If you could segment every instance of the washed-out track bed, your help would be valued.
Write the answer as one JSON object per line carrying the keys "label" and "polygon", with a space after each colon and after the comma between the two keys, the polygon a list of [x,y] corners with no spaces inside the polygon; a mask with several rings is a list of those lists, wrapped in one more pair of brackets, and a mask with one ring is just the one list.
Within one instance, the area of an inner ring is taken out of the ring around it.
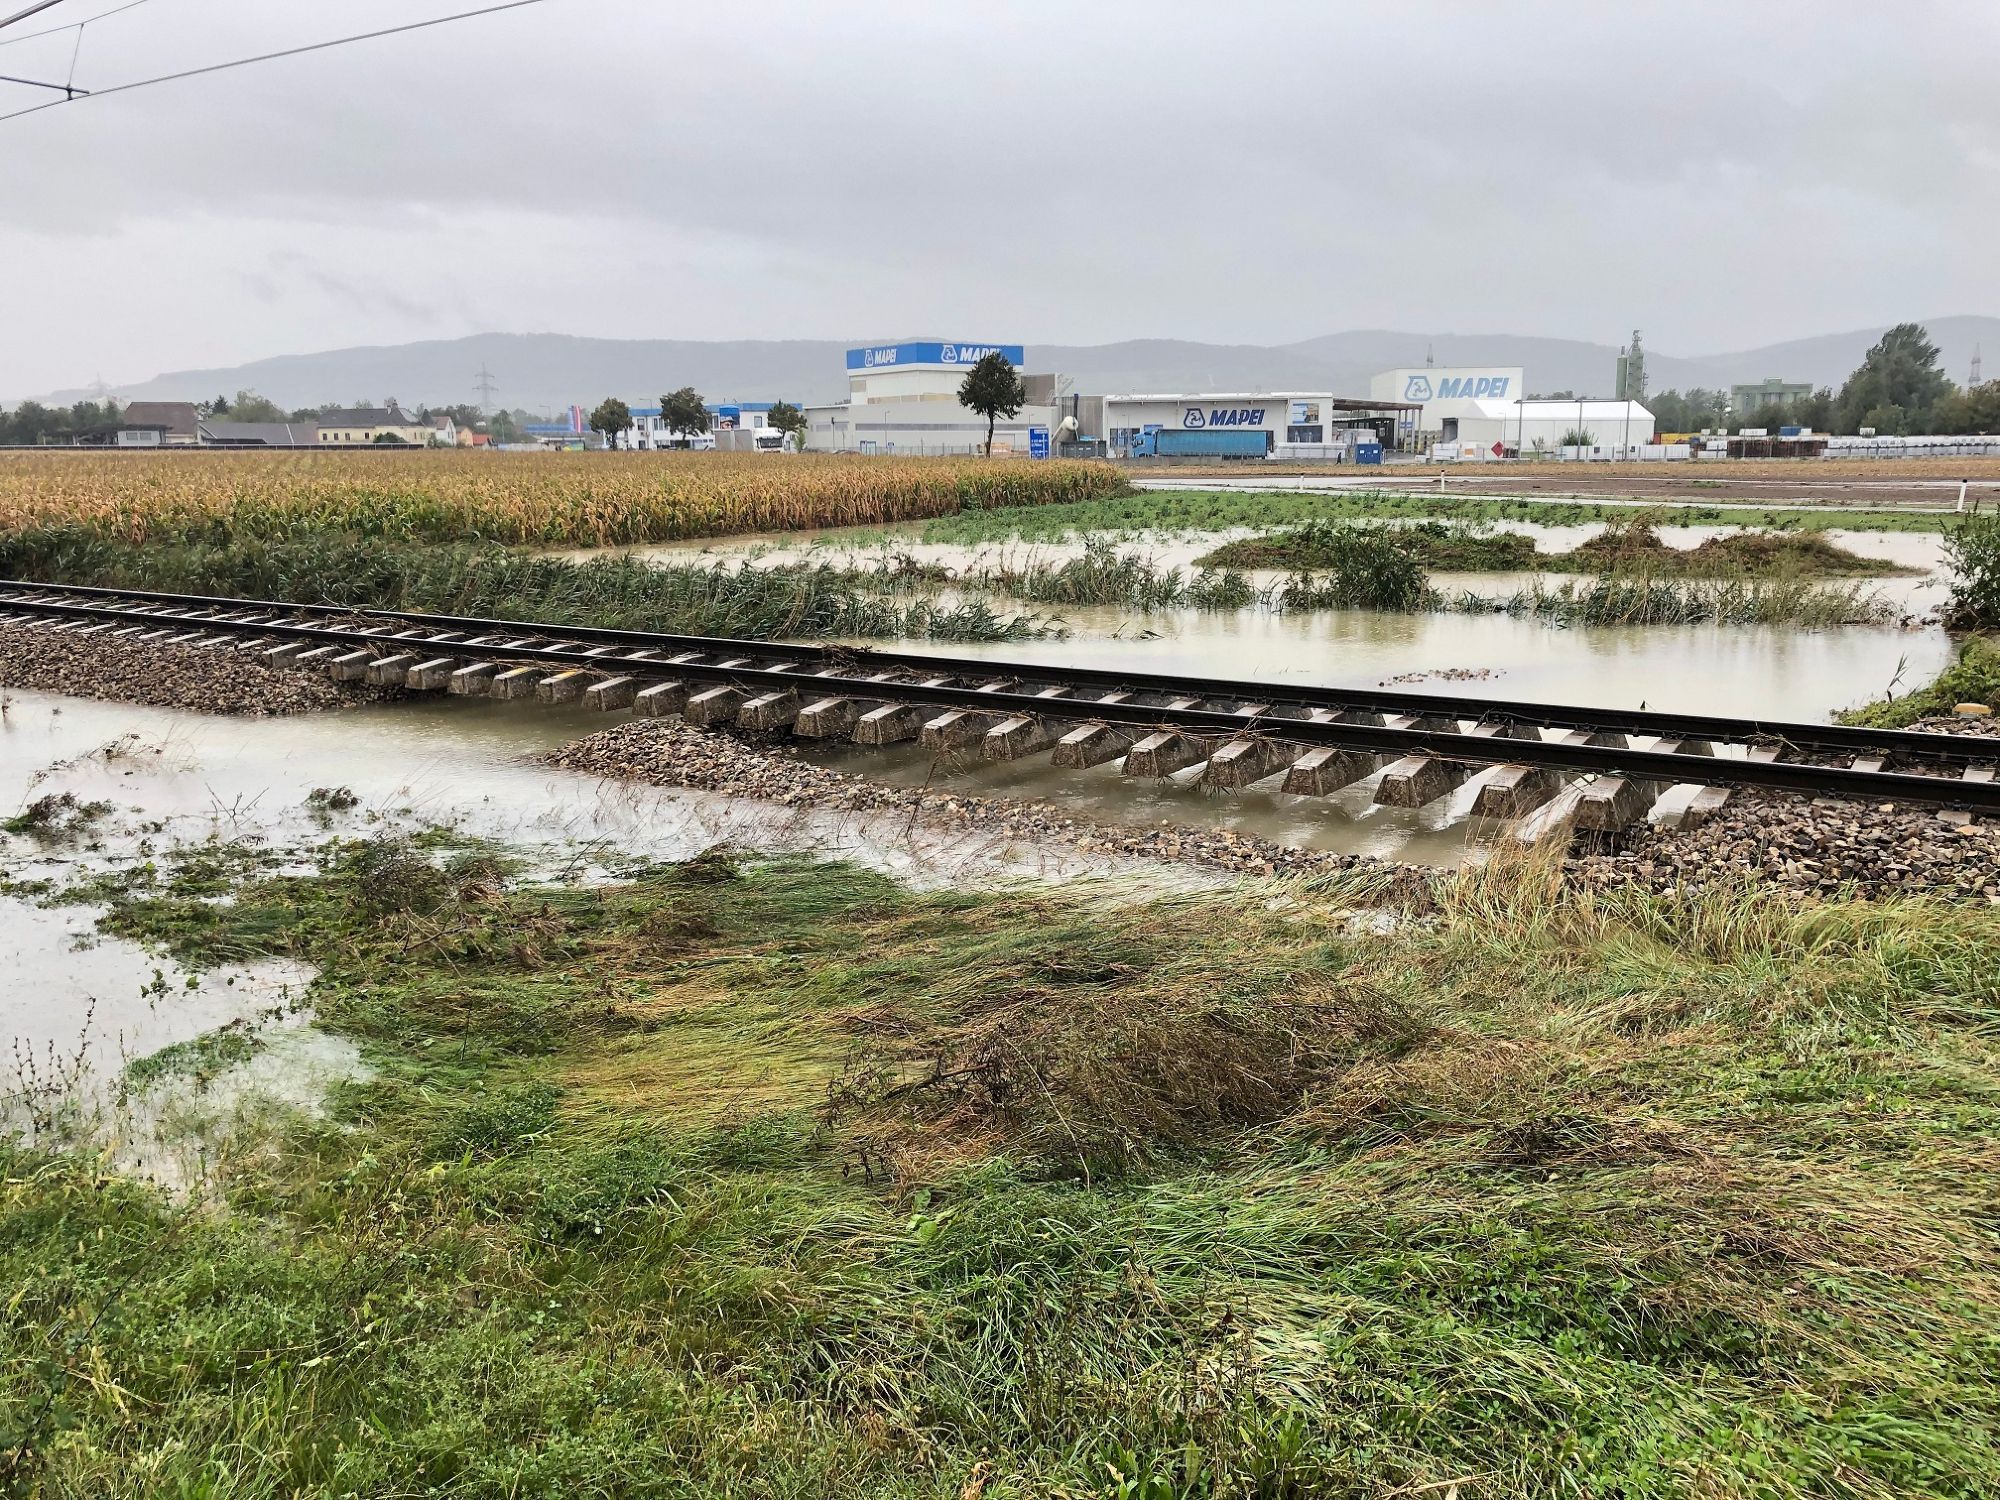
{"label": "washed-out track bed", "polygon": [[1538,703],[1452,695],[1237,681],[391,611],[0,581],[0,623],[61,632],[67,649],[86,639],[243,653],[261,665],[322,673],[337,682],[680,716],[692,724],[886,746],[912,741],[936,752],[1006,761],[1047,753],[1059,769],[1118,763],[1129,777],[1183,776],[1220,790],[1265,783],[1289,793],[1324,797],[1366,782],[1374,803],[1420,809],[1473,782],[1472,816],[1615,834],[1645,821],[1668,795],[1683,827],[1715,814],[1735,788],[1768,788],[1883,806],[1934,806],[1962,817],[2000,814],[2000,739]]}

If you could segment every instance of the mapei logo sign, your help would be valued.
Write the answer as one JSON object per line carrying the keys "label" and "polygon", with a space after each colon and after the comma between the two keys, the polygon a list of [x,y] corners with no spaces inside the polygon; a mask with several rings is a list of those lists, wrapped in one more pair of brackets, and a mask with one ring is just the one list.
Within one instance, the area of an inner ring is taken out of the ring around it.
{"label": "mapei logo sign", "polygon": [[846,362],[849,370],[867,370],[888,367],[960,366],[974,364],[990,354],[1000,354],[1018,369],[1025,363],[1025,347],[1018,345],[986,345],[961,342],[945,343],[900,343],[895,345],[852,348],[847,351]]}
{"label": "mapei logo sign", "polygon": [[1009,355],[1009,350],[1004,346],[986,346],[943,344],[940,348],[939,361],[944,364],[975,363],[991,354]]}
{"label": "mapei logo sign", "polygon": [[1262,427],[1265,423],[1266,408],[1218,408],[1205,410],[1199,407],[1191,407],[1184,410],[1183,429],[1201,429],[1209,427]]}
{"label": "mapei logo sign", "polygon": [[1413,375],[1407,380],[1403,400],[1410,402],[1425,402],[1436,399],[1506,398],[1511,384],[1511,377],[1486,375],[1441,377],[1434,386],[1429,376]]}

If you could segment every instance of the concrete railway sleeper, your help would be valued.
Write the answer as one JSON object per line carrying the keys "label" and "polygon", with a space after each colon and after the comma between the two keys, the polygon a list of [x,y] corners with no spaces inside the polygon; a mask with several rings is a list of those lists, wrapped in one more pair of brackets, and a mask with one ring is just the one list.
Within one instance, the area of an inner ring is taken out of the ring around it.
{"label": "concrete railway sleeper", "polygon": [[[1122,759],[1128,776],[1170,776],[1192,771],[1204,786],[1229,788],[1276,780],[1292,794],[1328,796],[1372,779],[1375,802],[1423,807],[1477,779],[1471,810],[1484,817],[1525,818],[1566,803],[1584,826],[1618,829],[1643,816],[1668,788],[1694,787],[1689,812],[1712,811],[1732,787],[1758,787],[2000,815],[2000,743],[1990,739],[1319,688],[746,642],[369,611],[0,583],[0,620],[42,623],[68,632],[147,633],[252,652],[274,665],[406,689],[516,698],[688,717],[690,721],[886,745],[917,739],[935,751],[1005,761],[1048,752],[1055,766],[1079,769]],[[1788,760],[1803,747],[1837,764]],[[1595,778],[1565,789],[1567,775]]]}
{"label": "concrete railway sleeper", "polygon": [[316,605],[0,580],[0,611],[41,605],[106,606],[125,612],[127,622],[148,617],[191,624],[373,625],[383,638],[447,640],[484,648],[493,641],[592,648],[580,660],[623,651],[655,662],[690,652],[709,660],[740,656],[772,666],[787,664],[800,675],[943,674],[982,682],[1009,675],[1028,692],[1059,685],[1079,699],[1122,691],[1168,698],[1187,694],[1209,703],[1243,702],[1255,694],[1276,712],[1326,709],[1354,722],[1368,722],[1368,716],[1498,723],[1732,744],[1771,743],[1789,752],[1884,758],[1890,769],[1927,758],[1960,766],[1969,759],[2000,758],[2000,753],[1969,749],[1963,737],[1825,725],[1395,691],[1234,681],[1094,668],[1052,667],[869,649],[684,636],[581,626],[564,626],[339,605]]}

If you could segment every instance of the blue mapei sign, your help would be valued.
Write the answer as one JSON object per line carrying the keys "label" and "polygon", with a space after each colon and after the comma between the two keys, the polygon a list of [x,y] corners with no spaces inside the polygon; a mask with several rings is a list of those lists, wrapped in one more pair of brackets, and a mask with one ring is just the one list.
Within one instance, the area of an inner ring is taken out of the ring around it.
{"label": "blue mapei sign", "polygon": [[1266,408],[1213,408],[1189,407],[1184,412],[1183,429],[1199,429],[1217,427],[1261,427],[1265,425]]}
{"label": "blue mapei sign", "polygon": [[1025,346],[984,343],[918,342],[849,349],[846,353],[846,367],[851,371],[908,366],[970,366],[988,354],[999,353],[1018,369],[1025,364]]}
{"label": "blue mapei sign", "polygon": [[1050,430],[1046,427],[1032,426],[1029,430],[1029,455],[1031,459],[1048,459],[1051,455]]}
{"label": "blue mapei sign", "polygon": [[1402,400],[1409,402],[1427,402],[1434,399],[1440,400],[1480,398],[1506,399],[1511,384],[1511,376],[1485,376],[1441,377],[1434,383],[1428,376],[1414,375],[1408,378]]}

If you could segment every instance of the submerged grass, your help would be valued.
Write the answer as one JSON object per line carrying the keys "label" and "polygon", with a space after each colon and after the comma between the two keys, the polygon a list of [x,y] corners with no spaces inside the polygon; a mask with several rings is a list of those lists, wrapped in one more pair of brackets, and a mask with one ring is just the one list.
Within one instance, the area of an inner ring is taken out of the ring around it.
{"label": "submerged grass", "polygon": [[[1056,541],[1094,533],[1197,532],[1376,519],[1442,522],[1467,526],[1506,522],[1563,525],[1623,522],[1635,516],[1634,506],[1590,502],[1516,501],[1412,491],[1347,491],[1332,493],[1137,490],[1117,495],[1038,506],[987,508],[928,521],[920,530],[923,542],[970,544],[1010,540]],[[1940,531],[1952,520],[1944,513],[1691,505],[1646,506],[1643,513],[1659,525],[1734,525],[1772,530]]]}
{"label": "submerged grass", "polygon": [[1139,610],[1176,608],[1241,609],[1255,602],[1256,594],[1242,574],[1201,569],[1192,576],[1134,553],[1119,554],[1107,541],[1091,540],[1080,556],[1056,561],[1038,558],[1018,567],[1002,567],[975,573],[964,580],[967,586],[992,589],[1030,602],[1055,605],[1114,605]]}
{"label": "submerged grass", "polygon": [[1894,603],[1859,585],[1824,586],[1793,579],[1758,581],[1613,576],[1552,586],[1541,582],[1499,598],[1471,592],[1440,600],[1440,607],[1463,613],[1497,613],[1541,619],[1564,626],[1749,625],[1792,625],[1811,629],[1895,623],[1900,612]]}
{"label": "submerged grass", "polygon": [[768,567],[729,564],[656,566],[627,557],[602,557],[579,562],[472,545],[388,546],[338,531],[280,541],[235,536],[204,542],[134,545],[67,525],[0,535],[0,575],[31,579],[313,603],[332,602],[431,612],[734,637],[918,637],[980,641],[1022,639],[1061,633],[1059,625],[1033,616],[999,613],[977,597],[947,604],[930,597],[901,602],[883,596],[876,572],[819,565]]}
{"label": "submerged grass", "polygon": [[[1568,552],[1540,553],[1527,535],[1431,521],[1381,529],[1424,567],[1442,571],[1561,571],[1675,577],[1808,578],[1907,575],[1920,571],[1857,555],[1814,534],[1752,531],[1709,537],[1690,549],[1674,547],[1661,538],[1650,519],[1614,523]],[[1199,560],[1203,566],[1281,568],[1302,571],[1338,566],[1346,537],[1359,528],[1312,520],[1297,528],[1226,543]]]}
{"label": "submerged grass", "polygon": [[[1489,532],[1473,526],[1419,521],[1411,525],[1373,529],[1405,550],[1420,566],[1447,571],[1519,571],[1538,567],[1539,559],[1533,539],[1521,533]],[[1293,529],[1228,542],[1199,559],[1200,565],[1290,570],[1302,572],[1339,567],[1351,546],[1351,538],[1365,529],[1315,519]]]}
{"label": "submerged grass", "polygon": [[[1859,585],[1826,586],[1798,577],[1715,579],[1616,572],[1585,582],[1550,585],[1541,581],[1500,597],[1468,591],[1452,596],[1433,587],[1407,531],[1376,526],[1314,526],[1310,554],[1318,566],[1293,572],[1272,586],[1253,586],[1240,572],[1202,569],[1190,577],[1098,538],[1088,541],[1079,557],[974,572],[956,579],[958,587],[1060,606],[1114,606],[1137,610],[1180,608],[1233,610],[1255,605],[1286,612],[1355,609],[1413,612],[1500,613],[1567,626],[1618,625],[1789,625],[1811,628],[1895,623],[1900,614],[1893,602]],[[901,563],[886,562],[875,575],[885,587],[901,587],[911,575]]]}
{"label": "submerged grass", "polygon": [[77,1154],[12,1151],[5,1163],[0,1410],[9,1480],[41,1494],[1035,1496],[1581,1495],[1757,1497],[1987,1496],[1999,1488],[2000,1157],[2000,912],[1577,891],[1545,863],[1441,877],[1430,917],[1358,933],[1343,913],[1369,892],[1349,883],[1126,904],[1038,891],[921,894],[843,866],[705,858],[592,889],[514,887],[473,850],[442,864],[409,845],[333,844],[312,876],[249,875],[224,903],[139,872],[113,920],[196,961],[249,948],[317,964],[316,1012],[361,1043],[379,1074],[233,1167],[223,1202],[181,1207]]}

